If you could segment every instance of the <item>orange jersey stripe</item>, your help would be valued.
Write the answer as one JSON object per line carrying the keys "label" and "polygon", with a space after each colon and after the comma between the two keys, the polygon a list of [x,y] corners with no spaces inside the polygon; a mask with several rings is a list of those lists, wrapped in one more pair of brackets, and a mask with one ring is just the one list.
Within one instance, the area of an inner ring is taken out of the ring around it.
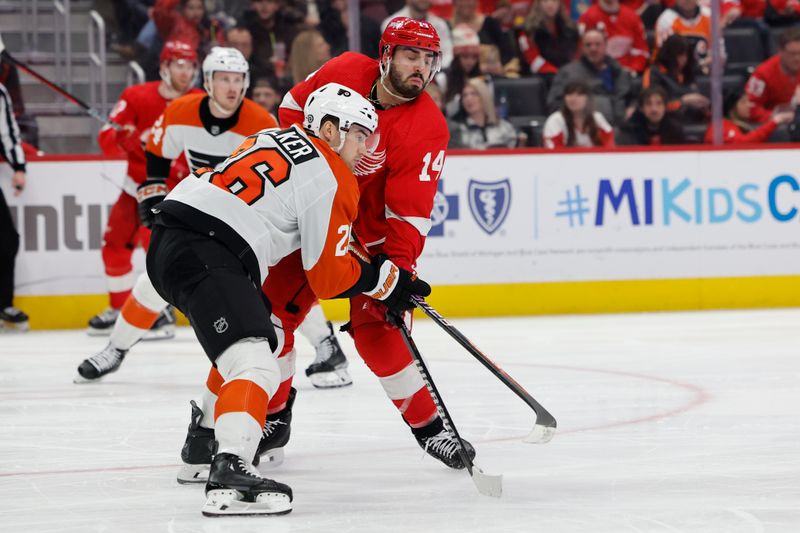
{"label": "orange jersey stripe", "polygon": [[159,312],[150,310],[137,301],[134,297],[130,297],[125,302],[121,311],[122,317],[126,322],[139,329],[149,329],[157,319]]}
{"label": "orange jersey stripe", "polygon": [[215,395],[219,395],[220,390],[224,382],[224,380],[219,372],[217,368],[212,366],[210,370],[208,375],[206,384],[209,391]]}
{"label": "orange jersey stripe", "polygon": [[349,252],[348,248],[352,222],[356,219],[359,196],[358,182],[343,160],[322,140],[312,137],[311,139],[317,149],[325,158],[337,183],[337,187],[328,224],[326,239],[320,259],[306,273],[310,285],[317,296],[324,299],[334,297],[351,288],[359,279],[361,272],[360,264]]}
{"label": "orange jersey stripe", "polygon": [[253,382],[248,380],[235,380],[225,384],[220,390],[220,393],[215,406],[215,421],[223,414],[237,412],[248,412],[261,426],[265,423],[269,398],[267,394],[263,389]]}

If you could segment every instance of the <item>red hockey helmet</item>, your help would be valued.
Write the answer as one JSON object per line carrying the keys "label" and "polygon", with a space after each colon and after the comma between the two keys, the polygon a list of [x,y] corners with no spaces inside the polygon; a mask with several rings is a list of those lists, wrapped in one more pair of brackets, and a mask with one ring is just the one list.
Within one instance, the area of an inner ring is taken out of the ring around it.
{"label": "red hockey helmet", "polygon": [[379,53],[381,57],[388,52],[390,58],[396,46],[405,46],[423,49],[433,51],[437,56],[440,52],[440,39],[434,27],[428,22],[424,20],[417,20],[407,17],[396,17],[389,22],[381,37],[379,47]]}
{"label": "red hockey helmet", "polygon": [[[441,68],[441,62],[440,39],[436,30],[427,20],[417,20],[407,17],[395,17],[388,24],[381,37],[379,48],[379,63],[382,81],[388,73],[396,46],[403,46],[425,50],[433,52],[434,59],[428,79],[425,81],[425,85],[429,84]],[[390,91],[396,98],[398,96]]]}
{"label": "red hockey helmet", "polygon": [[175,60],[184,60],[196,64],[198,59],[196,50],[186,43],[182,41],[174,40],[165,42],[160,55],[160,62],[165,62]]}

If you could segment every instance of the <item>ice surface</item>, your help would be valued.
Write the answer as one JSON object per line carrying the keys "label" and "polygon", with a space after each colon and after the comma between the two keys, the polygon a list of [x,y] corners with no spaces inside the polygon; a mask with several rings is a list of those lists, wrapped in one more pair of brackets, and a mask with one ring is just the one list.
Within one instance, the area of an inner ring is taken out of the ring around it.
{"label": "ice surface", "polygon": [[32,533],[104,531],[123,532],[438,532],[767,532],[800,530],[800,310],[751,311],[455,320],[451,321],[558,418],[558,433],[548,445],[523,444],[534,417],[525,405],[431,322],[418,320],[413,333],[462,436],[476,444],[477,462],[487,473],[505,475],[501,500],[480,496],[464,472],[450,471],[423,453],[346,336],[339,337],[351,360],[352,388],[315,391],[301,371],[312,361],[312,349],[301,341],[292,437],[284,464],[269,473],[295,490],[294,512],[284,517],[203,518],[199,512],[204,499],[202,486],[180,486],[174,481],[189,414],[189,400],[199,394],[209,367],[190,329],[180,329],[176,340],[135,345],[120,371],[99,384],[75,385],[71,382],[79,361],[101,349],[106,342],[77,331],[0,334],[0,531]]}

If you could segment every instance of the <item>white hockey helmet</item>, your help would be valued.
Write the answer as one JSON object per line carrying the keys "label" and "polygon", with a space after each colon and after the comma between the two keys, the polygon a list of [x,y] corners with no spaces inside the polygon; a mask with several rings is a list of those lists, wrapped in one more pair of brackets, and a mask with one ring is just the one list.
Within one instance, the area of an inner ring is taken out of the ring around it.
{"label": "white hockey helmet", "polygon": [[215,72],[231,72],[244,74],[244,84],[240,100],[243,99],[250,82],[249,64],[240,51],[234,48],[226,47],[213,47],[204,60],[202,66],[204,84],[204,88],[213,99],[213,93],[212,80]]}
{"label": "white hockey helmet", "polygon": [[[370,134],[374,133],[378,125],[378,116],[372,103],[353,89],[336,83],[328,83],[310,94],[304,106],[304,128],[318,137],[324,117],[331,116],[338,120],[340,130],[346,133],[353,124],[357,124],[370,132]],[[344,145],[344,135],[342,135],[342,142],[339,149]]]}

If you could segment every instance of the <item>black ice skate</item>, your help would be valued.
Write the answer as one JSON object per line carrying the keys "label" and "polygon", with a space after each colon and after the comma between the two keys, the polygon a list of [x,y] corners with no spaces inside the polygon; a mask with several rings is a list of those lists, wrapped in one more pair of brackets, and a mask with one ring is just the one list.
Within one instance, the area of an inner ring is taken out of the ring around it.
{"label": "black ice skate", "polygon": [[143,339],[147,341],[152,340],[165,340],[174,338],[175,334],[176,319],[174,310],[172,306],[167,306],[160,314],[157,319],[146,333]]}
{"label": "black ice skate", "polygon": [[352,385],[352,379],[347,370],[348,362],[334,333],[332,325],[329,320],[327,324],[331,334],[316,347],[316,357],[313,363],[304,371],[314,386],[318,388],[334,388]]}
{"label": "black ice skate", "polygon": [[281,515],[291,512],[292,490],[286,485],[261,476],[250,462],[230,453],[219,453],[213,459],[206,488],[206,502],[202,510],[204,516]]}
{"label": "black ice skate", "polygon": [[90,336],[107,336],[111,334],[115,323],[121,310],[108,307],[90,319],[88,325],[87,334]]}
{"label": "black ice skate", "polygon": [[179,484],[203,483],[207,481],[210,464],[213,456],[215,445],[214,429],[202,427],[200,423],[204,413],[195,402],[191,400],[191,418],[185,442],[181,451],[181,458],[184,464],[176,477]]}
{"label": "black ice skate", "polygon": [[109,343],[102,351],[91,357],[83,361],[78,368],[78,375],[73,379],[74,383],[81,383],[94,382],[105,376],[118,370],[128,350],[117,349]]}
{"label": "black ice skate", "polygon": [[29,330],[29,318],[27,314],[15,307],[10,306],[0,310],[0,330],[6,332],[24,332]]}
{"label": "black ice skate", "polygon": [[[431,456],[436,458],[449,467],[455,469],[463,469],[465,466],[459,454],[459,445],[458,441],[453,433],[444,428],[441,418],[437,418],[434,422],[421,428],[414,428],[412,430],[420,446]],[[474,459],[475,455],[474,447],[468,442],[462,438],[467,453],[470,459]]]}
{"label": "black ice skate", "polygon": [[263,431],[263,435],[258,447],[253,463],[257,467],[261,462],[265,466],[278,466],[284,461],[284,453],[283,448],[289,441],[291,429],[292,408],[295,400],[296,390],[293,386],[290,390],[289,396],[285,408],[278,412],[267,416]]}

